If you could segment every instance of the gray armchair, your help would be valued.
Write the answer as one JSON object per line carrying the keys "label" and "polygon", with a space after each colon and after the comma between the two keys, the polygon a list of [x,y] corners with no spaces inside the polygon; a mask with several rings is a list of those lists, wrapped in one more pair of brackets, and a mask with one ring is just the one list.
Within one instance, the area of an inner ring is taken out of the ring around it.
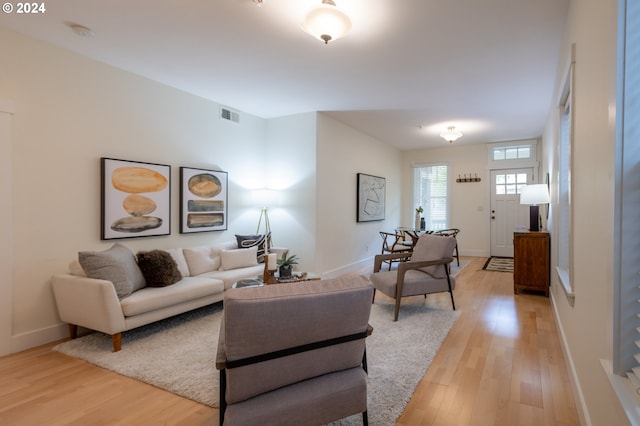
{"label": "gray armchair", "polygon": [[[419,238],[410,257],[406,254],[384,254],[375,256],[374,265],[374,273],[370,275],[370,279],[376,289],[395,300],[394,321],[397,321],[402,297],[434,293],[443,292],[450,292],[452,305],[455,311],[453,291],[455,287],[455,279],[449,275],[448,265],[453,261],[453,252],[456,245],[456,238],[450,237],[436,236],[432,234],[423,234]],[[390,260],[395,256],[410,260],[398,264],[397,270],[389,271],[380,271],[383,262]]]}
{"label": "gray armchair", "polygon": [[216,365],[220,373],[220,425],[321,425],[361,412],[367,425],[367,391],[365,337],[372,331],[368,325],[373,289],[369,280],[361,276],[348,276],[340,278],[293,284],[276,284],[259,287],[230,289],[225,292],[223,320],[221,326]]}

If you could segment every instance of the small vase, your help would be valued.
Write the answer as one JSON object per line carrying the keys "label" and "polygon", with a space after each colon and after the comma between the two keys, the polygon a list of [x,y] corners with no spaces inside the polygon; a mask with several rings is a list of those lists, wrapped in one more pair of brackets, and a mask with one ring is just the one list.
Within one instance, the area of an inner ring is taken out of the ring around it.
{"label": "small vase", "polygon": [[282,277],[291,277],[292,275],[292,265],[287,265],[283,266],[280,266],[279,269],[279,276]]}
{"label": "small vase", "polygon": [[416,212],[415,217],[414,229],[416,230],[420,230],[421,228],[421,220],[420,213],[418,212]]}
{"label": "small vase", "polygon": [[426,229],[426,223],[424,218],[421,218],[420,221],[420,229],[421,231],[425,231]]}

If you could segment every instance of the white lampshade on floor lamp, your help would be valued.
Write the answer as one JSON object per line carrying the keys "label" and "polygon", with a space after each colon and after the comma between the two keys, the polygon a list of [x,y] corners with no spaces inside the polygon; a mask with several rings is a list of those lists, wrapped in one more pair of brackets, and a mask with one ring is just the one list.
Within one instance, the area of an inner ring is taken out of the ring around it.
{"label": "white lampshade on floor lamp", "polygon": [[526,205],[530,205],[530,226],[529,230],[535,232],[539,232],[539,204],[546,204],[550,202],[549,192],[546,184],[535,184],[523,186],[520,196],[520,204]]}

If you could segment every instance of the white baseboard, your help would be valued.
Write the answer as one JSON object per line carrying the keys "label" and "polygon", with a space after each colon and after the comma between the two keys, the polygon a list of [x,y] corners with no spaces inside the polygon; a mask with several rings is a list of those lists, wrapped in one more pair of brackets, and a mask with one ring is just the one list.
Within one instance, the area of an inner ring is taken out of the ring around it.
{"label": "white baseboard", "polygon": [[566,366],[567,366],[569,377],[574,393],[575,402],[581,424],[589,425],[593,424],[588,416],[588,412],[584,395],[581,390],[580,382],[566,337],[557,309],[555,301],[555,293],[552,291],[550,295],[552,310],[557,328],[558,328],[560,340]]}
{"label": "white baseboard", "polygon": [[349,273],[360,272],[369,268],[372,273],[373,267],[374,257],[369,257],[345,266],[326,272],[322,274],[322,278],[328,279],[337,277],[344,274]]}
{"label": "white baseboard", "polygon": [[11,352],[14,353],[42,345],[69,337],[69,329],[67,324],[62,323],[12,336]]}

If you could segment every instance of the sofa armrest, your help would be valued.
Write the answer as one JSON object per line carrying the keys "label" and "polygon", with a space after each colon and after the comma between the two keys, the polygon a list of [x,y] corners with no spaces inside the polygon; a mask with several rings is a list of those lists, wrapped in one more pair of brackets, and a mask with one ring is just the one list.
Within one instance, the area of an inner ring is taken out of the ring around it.
{"label": "sofa armrest", "polygon": [[64,322],[113,335],[126,330],[124,316],[114,286],[110,281],[76,276],[68,274],[57,274],[52,277],[52,286],[60,318]]}

